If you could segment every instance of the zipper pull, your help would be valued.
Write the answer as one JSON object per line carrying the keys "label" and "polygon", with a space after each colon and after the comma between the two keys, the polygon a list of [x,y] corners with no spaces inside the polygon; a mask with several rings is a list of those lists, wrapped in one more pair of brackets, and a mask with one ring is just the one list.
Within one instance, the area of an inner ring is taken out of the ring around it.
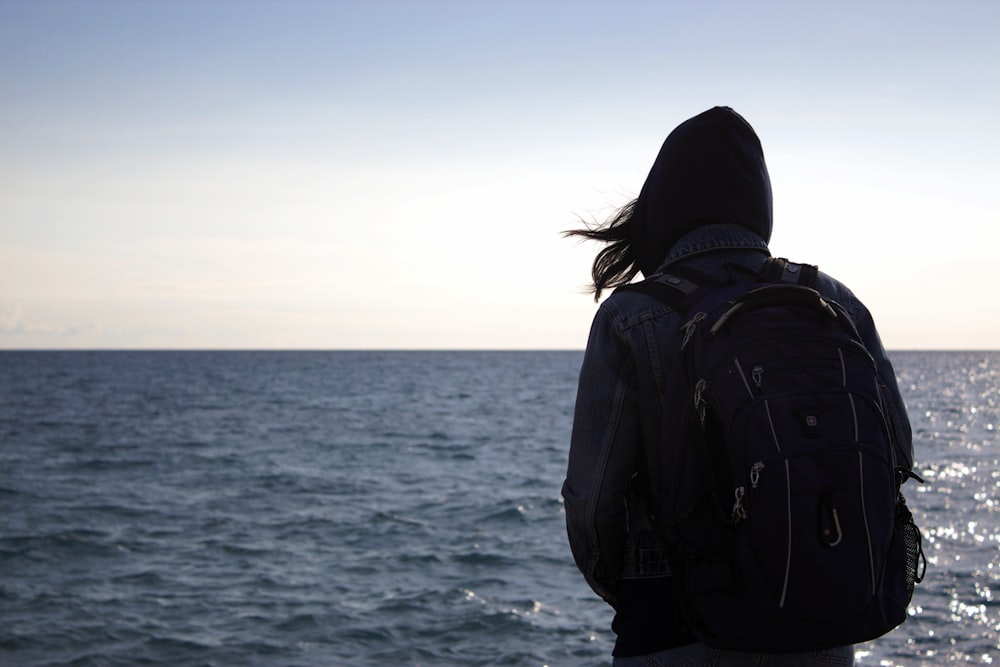
{"label": "zipper pull", "polygon": [[758,461],[751,466],[750,475],[751,487],[752,491],[756,491],[760,478],[760,471],[765,468],[765,464],[761,461]]}
{"label": "zipper pull", "polygon": [[736,526],[747,517],[747,513],[742,504],[742,501],[745,494],[745,487],[741,486],[735,489],[735,501],[732,510],[732,521],[734,526]]}
{"label": "zipper pull", "polygon": [[704,312],[700,312],[682,326],[682,331],[684,332],[684,336],[679,349],[683,352],[691,337],[694,333],[698,324],[706,318],[707,314]]}
{"label": "zipper pull", "polygon": [[704,427],[706,411],[706,402],[704,399],[703,394],[706,388],[707,384],[706,380],[702,378],[696,383],[694,397],[694,406],[700,422]]}
{"label": "zipper pull", "polygon": [[762,366],[756,365],[752,370],[752,379],[757,389],[760,390],[762,387],[762,378],[764,370]]}

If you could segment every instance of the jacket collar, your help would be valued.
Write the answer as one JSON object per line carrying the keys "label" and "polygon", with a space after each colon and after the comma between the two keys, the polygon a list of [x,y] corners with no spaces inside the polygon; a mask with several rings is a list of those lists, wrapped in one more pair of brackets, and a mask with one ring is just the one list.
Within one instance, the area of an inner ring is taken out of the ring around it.
{"label": "jacket collar", "polygon": [[767,243],[762,237],[744,227],[733,224],[716,224],[699,228],[683,236],[671,249],[657,271],[658,273],[666,270],[669,266],[698,254],[720,250],[758,250],[766,255],[770,255]]}

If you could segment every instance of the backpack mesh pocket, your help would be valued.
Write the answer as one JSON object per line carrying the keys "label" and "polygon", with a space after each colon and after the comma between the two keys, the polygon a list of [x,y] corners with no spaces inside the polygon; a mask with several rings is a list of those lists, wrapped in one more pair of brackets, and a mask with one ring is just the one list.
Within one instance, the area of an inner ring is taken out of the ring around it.
{"label": "backpack mesh pocket", "polygon": [[926,559],[922,547],[922,536],[919,529],[916,525],[911,512],[907,507],[901,493],[898,499],[896,520],[902,532],[906,555],[906,583],[908,596],[912,595],[915,584],[922,582],[926,569]]}

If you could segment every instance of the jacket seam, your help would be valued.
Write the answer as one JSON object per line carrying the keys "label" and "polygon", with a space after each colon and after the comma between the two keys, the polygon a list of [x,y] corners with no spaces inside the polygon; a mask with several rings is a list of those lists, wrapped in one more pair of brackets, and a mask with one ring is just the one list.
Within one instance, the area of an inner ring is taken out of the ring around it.
{"label": "jacket seam", "polygon": [[[607,599],[611,598],[610,591],[606,589],[605,581],[599,581],[595,575],[602,555],[596,517],[599,501],[602,497],[601,490],[604,484],[608,465],[613,447],[616,433],[621,420],[627,388],[624,382],[619,381],[616,386],[611,418],[603,436],[600,454],[591,487],[587,510],[587,523],[592,546],[590,557],[589,571],[591,578],[598,582],[605,593]],[[634,363],[630,357],[623,365],[623,371]],[[619,378],[624,377],[624,373],[618,373]]]}

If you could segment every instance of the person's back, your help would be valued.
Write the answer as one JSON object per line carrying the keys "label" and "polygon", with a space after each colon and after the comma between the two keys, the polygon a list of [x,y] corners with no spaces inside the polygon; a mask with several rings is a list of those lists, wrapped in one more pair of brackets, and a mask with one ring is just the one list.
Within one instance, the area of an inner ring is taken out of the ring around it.
{"label": "person's back", "polygon": [[[661,535],[646,520],[649,499],[642,483],[647,452],[662,438],[661,401],[687,401],[690,397],[665,395],[680,369],[681,315],[673,308],[641,291],[620,290],[603,302],[595,318],[581,372],[564,495],[569,539],[575,560],[591,587],[615,608],[615,664],[626,665],[631,657],[656,655],[667,664],[685,664],[683,660],[702,660],[697,664],[739,664],[751,654],[718,651],[698,642],[677,606]],[[638,199],[628,205],[604,227],[574,233],[609,244],[594,262],[595,293],[630,282],[639,271],[647,277],[659,271],[686,273],[720,284],[757,277],[769,254],[767,245],[771,230],[771,189],[760,145],[750,126],[729,108],[714,108],[680,125],[666,140]],[[821,273],[815,287],[822,295],[842,305],[856,323],[863,342],[877,363],[904,468],[913,466],[909,424],[896,385],[894,373],[866,308],[844,285]],[[821,664],[852,664],[854,651],[850,646],[823,652]],[[784,654],[785,664],[809,664],[810,655]]]}

